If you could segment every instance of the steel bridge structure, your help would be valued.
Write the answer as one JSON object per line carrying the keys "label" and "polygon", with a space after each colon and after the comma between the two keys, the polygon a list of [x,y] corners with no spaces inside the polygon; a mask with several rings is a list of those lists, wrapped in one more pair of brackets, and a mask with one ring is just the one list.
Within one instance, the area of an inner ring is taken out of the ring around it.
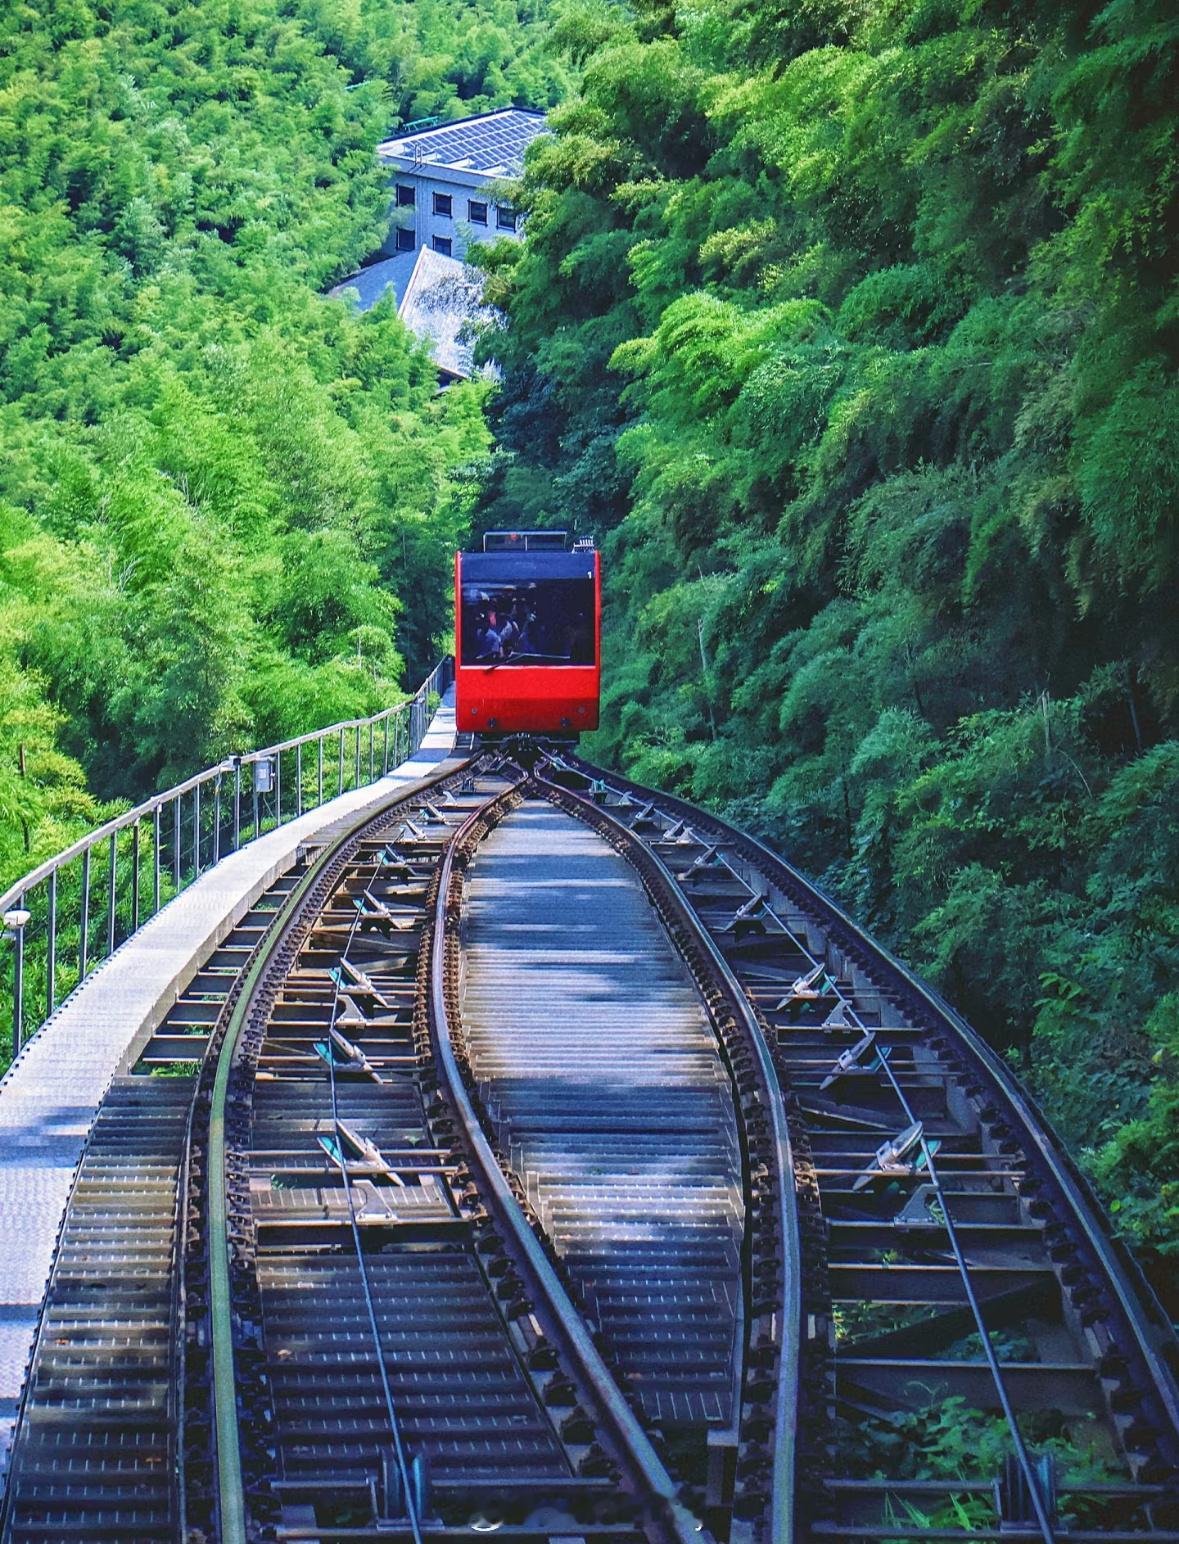
{"label": "steel bridge structure", "polygon": [[892,1540],[1179,1544],[1179,1353],[1172,1327],[1081,1176],[1009,1069],[942,999],[779,855],[716,816],[531,738],[484,747],[457,738],[446,661],[405,706],[224,762],[108,823],[4,895],[15,1060],[0,1083],[0,1541],[414,1541],[499,1535],[515,1544],[864,1544]]}

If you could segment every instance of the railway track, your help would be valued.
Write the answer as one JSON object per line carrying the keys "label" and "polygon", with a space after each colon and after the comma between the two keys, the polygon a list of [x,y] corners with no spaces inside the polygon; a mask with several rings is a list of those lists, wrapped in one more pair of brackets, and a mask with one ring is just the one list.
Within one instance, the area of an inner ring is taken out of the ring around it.
{"label": "railway track", "polygon": [[1171,1332],[1052,1139],[1002,1067],[955,1016],[780,859],[714,817],[544,748],[520,747],[520,760],[474,751],[365,816],[325,832],[202,970],[103,1104],[68,1207],[14,1452],[3,1538],[139,1541],[437,1539],[493,1532],[517,1544],[681,1544],[944,1539],[1179,1544],[1179,1403]]}
{"label": "railway track", "polygon": [[[184,1525],[202,1537],[330,1540],[494,1532],[522,1539],[665,1540],[789,1536],[772,1522],[770,1364],[788,1282],[761,1197],[770,1190],[768,1123],[750,1113],[775,1109],[770,1062],[742,1033],[705,961],[662,945],[698,1038],[694,1056],[713,1086],[679,1137],[678,1157],[688,1161],[702,1119],[713,1122],[729,1166],[724,1198],[690,1184],[677,1195],[684,1212],[705,1210],[714,1231],[674,1216],[675,1193],[662,1220],[671,1240],[654,1265],[676,1264],[660,1294],[638,1287],[650,1254],[633,1253],[636,1212],[597,1237],[599,1302],[614,1265],[612,1314],[587,1314],[583,1283],[520,1182],[464,1026],[462,925],[467,871],[491,829],[514,818],[527,779],[524,770],[485,756],[453,769],[365,823],[325,841],[251,965],[204,1062],[193,1132],[209,1131],[207,1149],[194,1142],[185,1218]],[[670,1398],[665,1376],[661,1407],[627,1382],[645,1335],[709,1385],[705,1396]],[[582,1120],[575,1103],[558,1110],[547,1128],[584,1176],[600,1161],[601,1123]],[[708,1279],[712,1309],[669,1299]],[[754,1209],[764,1221],[746,1232],[750,1152],[754,1153]],[[629,1280],[634,1301],[620,1310],[619,1274]],[[628,870],[629,902],[649,910]],[[717,1318],[728,1350],[716,1356]]]}
{"label": "railway track", "polygon": [[176,1268],[180,1187],[196,1071],[212,1029],[248,963],[296,885],[302,868],[298,864],[269,888],[205,962],[145,1044],[135,1043],[97,1115],[66,1209],[25,1390],[18,1436],[4,1500],[2,1532],[6,1544],[79,1539],[107,1539],[124,1544],[177,1538],[179,1526],[176,1380],[178,1308]]}
{"label": "railway track", "polygon": [[999,1061],[953,1012],[775,854],[713,816],[564,755],[539,764],[551,796],[624,848],[641,849],[653,887],[673,885],[736,977],[779,1077],[789,1115],[803,1299],[797,1325],[799,1421],[807,1435],[798,1455],[796,1538],[843,1540],[988,1538],[1174,1544],[1179,1537],[1179,1359],[1170,1325],[1050,1132]]}

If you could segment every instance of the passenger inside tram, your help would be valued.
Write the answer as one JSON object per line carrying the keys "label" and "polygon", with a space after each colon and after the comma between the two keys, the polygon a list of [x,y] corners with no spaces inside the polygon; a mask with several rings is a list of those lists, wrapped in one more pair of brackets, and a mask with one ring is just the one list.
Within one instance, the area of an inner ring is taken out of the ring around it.
{"label": "passenger inside tram", "polygon": [[590,665],[594,664],[593,587],[590,579],[557,579],[515,584],[464,586],[462,593],[462,664],[515,665]]}

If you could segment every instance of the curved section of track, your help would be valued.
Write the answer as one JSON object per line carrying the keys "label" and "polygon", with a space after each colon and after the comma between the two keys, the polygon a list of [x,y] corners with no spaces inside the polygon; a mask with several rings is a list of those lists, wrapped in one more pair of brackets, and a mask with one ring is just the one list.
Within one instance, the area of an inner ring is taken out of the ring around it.
{"label": "curved section of track", "polygon": [[601,1480],[578,1474],[576,1443],[563,1441],[550,1388],[559,1369],[545,1365],[542,1341],[473,1186],[429,1056],[425,1008],[431,914],[440,858],[469,809],[489,798],[455,774],[407,812],[404,803],[332,844],[310,870],[287,925],[257,962],[232,1019],[212,1088],[209,1159],[210,1318],[217,1459],[217,1521],[224,1540],[279,1523],[325,1538],[348,1528],[403,1527],[420,1539],[425,1518],[472,1517],[482,1501],[522,1486],[555,1505],[570,1491],[601,1491]]}
{"label": "curved section of track", "polygon": [[742,1162],[730,1080],[695,987],[629,867],[595,832],[545,800],[530,798],[508,815],[480,847],[468,878],[463,938],[462,1043],[499,1151],[511,1154],[512,1170],[644,1420],[666,1430],[705,1431],[722,1440],[735,1421],[743,1314],[741,1255],[744,1225]]}
{"label": "curved section of track", "polygon": [[[258,953],[205,1069],[209,1138],[207,1169],[198,1151],[190,1204],[185,1284],[189,1319],[185,1438],[188,1526],[215,1531],[229,1544],[275,1529],[282,1538],[413,1537],[491,1527],[524,1537],[680,1540],[708,1537],[628,1403],[492,1152],[452,1052],[458,939],[446,920],[461,907],[461,872],[488,827],[517,800],[518,771],[480,757],[336,838],[313,860],[279,928]],[[212,1429],[205,1432],[199,1414],[204,1397],[213,1409]]]}
{"label": "curved section of track", "polygon": [[[984,1538],[1179,1541],[1179,1411],[1175,1338],[1070,1164],[1007,1070],[952,1011],[777,855],[713,816],[565,755],[547,764],[585,810],[625,825],[674,876],[677,889],[737,976],[782,1083],[790,1127],[799,1211],[805,1321],[799,1379],[805,1439],[799,1450],[800,1539]],[[938,1450],[938,1433],[972,1431],[973,1448]]]}
{"label": "curved section of track", "polygon": [[744,1163],[747,1211],[745,1335],[742,1350],[740,1416],[735,1422],[736,1455],[730,1536],[767,1538],[781,1544],[793,1539],[796,1510],[796,1422],[801,1283],[798,1225],[791,1146],[777,1075],[740,986],[708,932],[683,901],[670,873],[656,854],[624,823],[540,775],[537,783],[548,798],[593,828],[637,870],[654,908],[679,949],[705,1001],[736,1092]]}
{"label": "curved section of track", "polygon": [[[484,1132],[452,1049],[460,1024],[458,981],[458,938],[454,926],[461,908],[461,889],[450,852],[443,865],[436,920],[432,968],[435,1045],[451,1098],[462,1123],[487,1196],[517,1250],[517,1259],[549,1311],[549,1322],[575,1381],[580,1398],[589,1405],[608,1434],[611,1447],[633,1492],[653,1508],[657,1531],[685,1541],[701,1530],[676,1500],[677,1487],[626,1402],[548,1256],[533,1233]],[[461,833],[466,862],[489,825],[486,815],[473,817]]]}
{"label": "curved section of track", "polygon": [[9,1498],[7,1538],[255,1540],[428,1540],[492,1531],[513,1544],[775,1544],[1000,1538],[1008,1544],[1179,1544],[1179,1353],[1167,1325],[1072,1167],[1005,1068],[945,1005],[776,855],[711,815],[544,750],[529,770],[487,752],[450,763],[376,812],[333,829],[201,973],[144,1060],[182,1065],[183,1079],[117,1081],[79,1173],[50,1287]]}

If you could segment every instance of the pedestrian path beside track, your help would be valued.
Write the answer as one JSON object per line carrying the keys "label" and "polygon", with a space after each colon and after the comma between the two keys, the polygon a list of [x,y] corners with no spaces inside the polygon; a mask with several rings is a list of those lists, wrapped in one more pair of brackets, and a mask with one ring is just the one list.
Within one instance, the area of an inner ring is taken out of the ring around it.
{"label": "pedestrian path beside track", "polygon": [[145,1042],[197,970],[273,882],[295,863],[300,849],[323,838],[325,832],[388,797],[390,790],[427,776],[452,753],[455,734],[452,692],[444,699],[417,753],[385,777],[349,792],[285,824],[222,860],[168,904],[75,991],[24,1049],[0,1083],[0,1488],[7,1469],[9,1446],[61,1224],[75,1174],[100,1105],[114,1077],[131,1066]]}

